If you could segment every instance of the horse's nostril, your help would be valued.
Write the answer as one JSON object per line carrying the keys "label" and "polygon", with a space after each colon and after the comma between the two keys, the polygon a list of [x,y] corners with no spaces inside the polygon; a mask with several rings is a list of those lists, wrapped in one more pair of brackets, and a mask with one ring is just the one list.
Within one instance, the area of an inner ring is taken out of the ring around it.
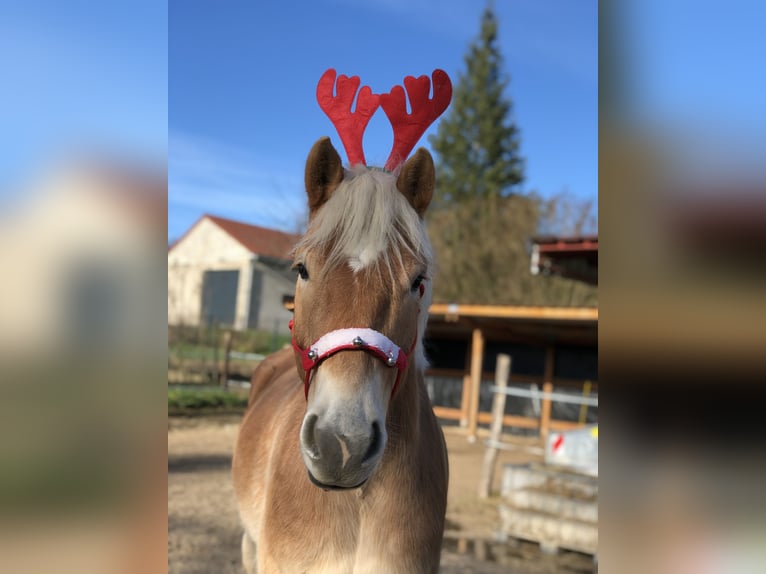
{"label": "horse's nostril", "polygon": [[379,423],[376,421],[372,423],[372,439],[368,448],[362,460],[362,463],[366,462],[371,459],[377,455],[381,447],[382,443],[382,437],[380,428]]}
{"label": "horse's nostril", "polygon": [[318,416],[314,414],[310,414],[305,419],[301,435],[301,441],[308,455],[315,460],[320,458],[320,454],[315,435],[315,428],[318,418]]}

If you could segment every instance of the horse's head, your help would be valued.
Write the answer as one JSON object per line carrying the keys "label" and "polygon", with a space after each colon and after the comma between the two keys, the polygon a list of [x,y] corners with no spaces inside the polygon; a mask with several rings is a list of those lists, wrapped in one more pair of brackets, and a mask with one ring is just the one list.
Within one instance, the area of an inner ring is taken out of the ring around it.
{"label": "horse's head", "polygon": [[305,179],[310,211],[310,224],[306,235],[296,248],[294,266],[298,273],[293,334],[299,372],[305,377],[307,406],[300,434],[301,452],[312,482],[327,488],[354,488],[367,481],[381,460],[388,438],[386,421],[389,404],[402,397],[407,372],[425,366],[420,341],[425,326],[431,293],[432,257],[422,218],[434,191],[434,166],[430,154],[422,148],[403,165],[397,176],[387,171],[359,166],[344,171],[340,158],[327,137],[314,144],[307,161]]}

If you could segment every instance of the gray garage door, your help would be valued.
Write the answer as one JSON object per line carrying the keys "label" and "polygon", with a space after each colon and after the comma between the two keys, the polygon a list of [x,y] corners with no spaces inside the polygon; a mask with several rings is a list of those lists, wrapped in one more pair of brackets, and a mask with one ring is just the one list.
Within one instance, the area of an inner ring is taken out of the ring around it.
{"label": "gray garage door", "polygon": [[237,292],[239,277],[239,270],[224,270],[222,271],[205,271],[203,278],[202,301],[202,321],[207,325],[219,324],[232,327],[235,319]]}

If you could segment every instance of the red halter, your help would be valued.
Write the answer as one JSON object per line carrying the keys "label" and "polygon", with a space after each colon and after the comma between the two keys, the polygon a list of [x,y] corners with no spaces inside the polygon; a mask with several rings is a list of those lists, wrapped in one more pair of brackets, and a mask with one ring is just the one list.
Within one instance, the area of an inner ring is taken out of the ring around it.
{"label": "red halter", "polygon": [[350,328],[331,331],[321,337],[306,349],[301,348],[296,341],[293,328],[295,322],[291,320],[289,324],[292,335],[292,346],[301,359],[302,366],[305,372],[304,391],[307,400],[312,370],[316,369],[323,360],[339,352],[347,350],[363,350],[384,362],[390,368],[396,367],[398,371],[391,395],[393,397],[399,385],[402,374],[409,364],[409,357],[412,353],[417,343],[417,332],[410,350],[406,353],[383,334],[372,329],[364,328]]}
{"label": "red halter", "polygon": [[[409,357],[415,349],[418,339],[417,327],[413,342],[407,354],[386,336],[379,332],[368,328],[350,328],[335,330],[327,333],[318,339],[306,349],[302,348],[295,340],[294,327],[294,320],[290,320],[289,325],[291,333],[291,343],[296,353],[300,356],[302,367],[305,371],[304,388],[304,393],[307,400],[312,371],[317,368],[322,361],[339,352],[349,350],[359,350],[366,351],[382,361],[390,368],[396,367],[398,372],[392,389],[391,398],[395,395],[401,379],[402,374],[409,364]],[[425,291],[425,287],[422,283],[419,290],[421,299]]]}

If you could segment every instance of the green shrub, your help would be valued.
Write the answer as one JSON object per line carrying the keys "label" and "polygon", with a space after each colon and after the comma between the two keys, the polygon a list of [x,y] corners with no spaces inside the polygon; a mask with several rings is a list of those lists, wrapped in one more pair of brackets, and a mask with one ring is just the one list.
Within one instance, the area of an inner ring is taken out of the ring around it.
{"label": "green shrub", "polygon": [[[213,347],[218,346],[219,354],[223,354],[224,336],[225,328],[217,327],[206,327],[168,326],[168,345],[171,350],[179,352],[185,356],[189,353],[193,356],[201,354],[205,357],[212,357],[214,353]],[[280,333],[275,336],[273,332],[253,330],[232,331],[232,350],[241,352],[267,354],[279,349],[290,342],[290,333]]]}
{"label": "green shrub", "polygon": [[243,410],[247,405],[247,396],[222,389],[186,389],[168,389],[168,412],[181,411],[190,411],[206,409],[233,410]]}

